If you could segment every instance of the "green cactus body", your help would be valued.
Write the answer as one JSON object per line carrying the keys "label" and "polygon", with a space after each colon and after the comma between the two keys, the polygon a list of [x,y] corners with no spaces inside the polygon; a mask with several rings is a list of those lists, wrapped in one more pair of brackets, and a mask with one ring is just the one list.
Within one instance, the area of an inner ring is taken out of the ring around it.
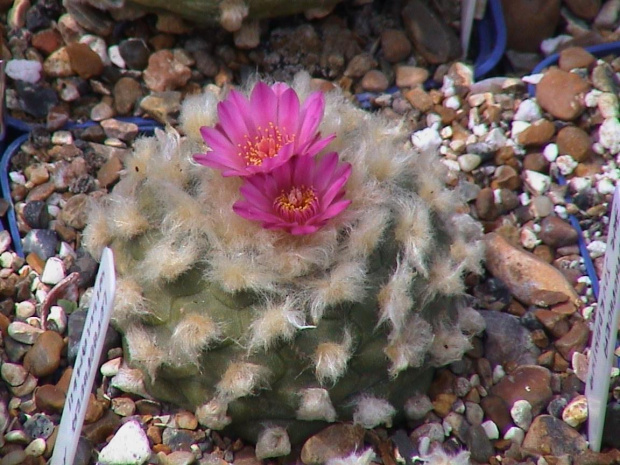
{"label": "green cactus body", "polygon": [[[219,429],[227,427],[255,441],[262,428],[284,427],[294,442],[326,422],[352,420],[366,427],[389,424],[410,397],[427,388],[433,368],[458,360],[469,347],[470,336],[484,328],[479,317],[462,303],[463,273],[479,271],[481,253],[480,228],[464,211],[455,193],[444,187],[443,168],[433,150],[414,150],[403,127],[360,110],[335,91],[327,94],[321,133],[337,135],[328,148],[353,167],[345,192],[352,205],[317,232],[303,237],[268,229],[234,214],[232,204],[239,199],[239,181],[192,162],[192,154],[205,150],[198,128],[215,124],[218,96],[209,93],[186,100],[181,117],[183,138],[172,128],[137,142],[126,164],[126,173],[111,193],[94,206],[84,238],[94,256],[106,245],[113,248],[119,280],[113,322],[124,335],[127,362],[145,372],[146,387],[154,397],[193,409],[204,426]],[[301,75],[291,84],[302,100],[309,94],[309,77]]]}

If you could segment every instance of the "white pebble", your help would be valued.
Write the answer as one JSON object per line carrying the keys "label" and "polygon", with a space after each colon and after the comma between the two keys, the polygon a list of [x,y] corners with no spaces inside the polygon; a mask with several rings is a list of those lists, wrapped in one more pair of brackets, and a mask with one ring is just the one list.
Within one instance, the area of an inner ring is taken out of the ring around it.
{"label": "white pebble", "polygon": [[98,462],[105,465],[142,465],[149,459],[151,452],[148,438],[140,425],[137,421],[129,421],[122,425],[111,440],[102,450],[98,458]]}
{"label": "white pebble", "polygon": [[27,301],[16,303],[15,308],[15,314],[19,319],[24,320],[30,317],[35,315],[36,311],[36,307],[33,302]]}
{"label": "white pebble", "polygon": [[613,155],[620,153],[620,123],[617,118],[607,118],[601,125],[599,129],[599,143]]}
{"label": "white pebble", "polygon": [[560,205],[556,205],[554,208],[555,213],[561,218],[563,219],[567,219],[568,217],[567,211],[565,206]]}
{"label": "white pebble", "polygon": [[110,377],[116,376],[118,374],[120,367],[122,363],[122,357],[117,357],[102,364],[100,371],[103,376]]}
{"label": "white pebble", "polygon": [[41,77],[42,67],[41,63],[35,60],[15,59],[14,60],[10,60],[6,63],[5,70],[6,75],[15,80],[19,80],[33,84],[39,81]]}
{"label": "white pebble", "polygon": [[444,100],[443,105],[448,108],[450,108],[454,110],[458,110],[461,106],[461,103],[459,97],[455,95],[454,95]]}
{"label": "white pebble", "polygon": [[597,104],[599,110],[601,114],[605,119],[618,117],[618,98],[614,93],[604,92],[599,96]]}
{"label": "white pebble", "polygon": [[496,384],[506,375],[502,365],[498,364],[493,370],[493,376],[492,374],[493,383]]}
{"label": "white pebble", "polygon": [[[10,238],[8,231],[2,231],[2,242],[4,243],[2,247],[5,251],[0,254],[0,267],[5,268],[12,268],[16,260],[16,254],[7,250],[11,243]],[[7,236],[9,240],[7,242]]]}
{"label": "white pebble", "polygon": [[48,328],[52,329],[62,335],[64,333],[67,326],[67,317],[63,307],[55,305],[51,306],[47,319]]}
{"label": "white pebble", "polygon": [[511,137],[515,137],[526,129],[531,125],[531,123],[523,121],[514,121],[512,122],[511,131]]}
{"label": "white pebble", "polygon": [[555,162],[562,175],[566,176],[572,173],[578,165],[578,162],[574,160],[572,156],[568,155],[562,155],[557,158]]}
{"label": "white pebble", "polygon": [[36,457],[40,457],[45,451],[46,447],[46,443],[45,439],[41,438],[36,438],[28,444],[24,451],[28,456]]}
{"label": "white pebble", "polygon": [[126,64],[120,53],[120,50],[118,45],[113,45],[108,48],[108,55],[110,59],[111,62],[119,68],[124,69],[126,68]]}
{"label": "white pebble", "polygon": [[465,172],[471,172],[480,165],[481,161],[481,157],[476,154],[465,154],[458,157],[458,163],[461,170]]}
{"label": "white pebble", "polygon": [[597,185],[597,189],[598,193],[603,195],[607,194],[611,194],[613,193],[615,189],[615,185],[611,180],[607,178],[603,178],[598,181]]}
{"label": "white pebble", "polygon": [[444,139],[448,139],[452,137],[453,133],[452,127],[451,126],[447,126],[443,128],[442,128],[440,132],[441,137]]}
{"label": "white pebble", "polygon": [[480,137],[486,136],[488,132],[488,128],[486,124],[482,123],[481,124],[477,124],[472,127],[472,132],[475,136]]}
{"label": "white pebble", "polygon": [[535,100],[531,99],[526,99],[521,102],[512,120],[519,121],[533,122],[542,118],[542,113],[540,107]]}
{"label": "white pebble", "polygon": [[565,34],[559,35],[546,39],[541,42],[540,47],[541,51],[547,56],[557,52],[562,44],[574,39],[572,36]]}
{"label": "white pebble", "polygon": [[595,240],[588,244],[587,248],[590,253],[592,259],[602,256],[603,256],[606,250],[606,243],[602,241],[598,240]]}
{"label": "white pebble", "polygon": [[524,400],[518,400],[514,402],[514,403],[510,411],[513,420],[516,426],[517,426],[526,432],[529,428],[532,421],[532,406],[528,401]]}
{"label": "white pebble", "polygon": [[524,192],[519,195],[519,200],[521,204],[521,205],[526,206],[530,204],[531,203],[531,199],[528,193],[526,192]]}
{"label": "white pebble", "polygon": [[437,130],[436,129],[441,126],[441,116],[435,113],[428,113],[426,116],[426,123],[428,127],[428,128]]}
{"label": "white pebble", "polygon": [[520,244],[527,249],[532,249],[539,245],[540,241],[534,231],[528,227],[523,227],[520,232]]}
{"label": "white pebble", "polygon": [[525,435],[524,431],[521,429],[517,427],[513,426],[513,427],[509,428],[505,434],[503,439],[509,440],[519,445],[523,442]]}
{"label": "white pebble", "polygon": [[439,161],[443,164],[451,171],[459,172],[461,169],[459,164],[460,163],[455,160],[448,159],[444,158],[443,158]]}
{"label": "white pebble", "polygon": [[76,253],[71,245],[63,241],[60,246],[58,255],[62,258],[65,258],[70,256],[74,258],[76,257]]}
{"label": "white pebble", "polygon": [[484,422],[481,425],[485,432],[487,436],[490,440],[494,440],[499,438],[499,430],[496,424],[492,420],[488,420]]}
{"label": "white pebble", "polygon": [[65,266],[63,261],[59,258],[55,257],[50,257],[46,262],[43,272],[41,276],[41,282],[46,283],[44,284],[54,285],[61,281],[65,276]]}
{"label": "white pebble", "polygon": [[9,172],[9,177],[10,179],[13,183],[21,185],[25,185],[27,181],[23,173],[22,172],[18,172],[12,171],[14,172]]}
{"label": "white pebble", "polygon": [[426,128],[421,130],[414,132],[411,139],[413,145],[418,149],[422,151],[436,151],[442,142],[441,136],[437,130],[432,128]]}
{"label": "white pebble", "polygon": [[538,74],[533,74],[525,76],[524,76],[520,79],[527,84],[538,84],[543,77],[545,75],[542,73],[536,73]]}
{"label": "white pebble", "polygon": [[549,188],[551,184],[551,178],[548,176],[533,170],[524,170],[524,181],[526,186],[530,192],[537,195],[541,195],[545,193]]}
{"label": "white pebble", "polygon": [[569,182],[569,187],[572,193],[579,193],[592,187],[592,183],[591,179],[587,178],[579,177],[574,177]]}
{"label": "white pebble", "polygon": [[502,128],[492,128],[488,133],[485,138],[484,142],[488,145],[491,151],[495,151],[505,146],[508,140]]}
{"label": "white pebble", "polygon": [[596,107],[598,104],[598,99],[602,92],[596,89],[593,89],[584,96],[584,102],[587,107],[592,108]]}
{"label": "white pebble", "polygon": [[60,131],[55,131],[52,135],[51,140],[52,144],[59,145],[73,145],[74,141],[71,131],[58,130]]}
{"label": "white pebble", "polygon": [[42,329],[32,326],[27,323],[18,321],[14,321],[8,325],[8,333],[10,337],[16,341],[26,344],[33,344],[39,336],[43,331]]}
{"label": "white pebble", "polygon": [[551,162],[555,161],[559,154],[559,150],[557,144],[553,143],[548,143],[543,150],[543,155],[547,161]]}

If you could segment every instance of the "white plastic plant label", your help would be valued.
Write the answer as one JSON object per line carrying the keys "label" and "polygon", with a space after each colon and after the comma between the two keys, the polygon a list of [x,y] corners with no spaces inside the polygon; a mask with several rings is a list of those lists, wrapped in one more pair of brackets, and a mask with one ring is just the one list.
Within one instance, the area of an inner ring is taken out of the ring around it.
{"label": "white plastic plant label", "polygon": [[599,294],[589,358],[589,366],[586,387],[586,395],[588,402],[588,436],[590,447],[593,451],[600,451],[610,381],[610,377],[617,335],[620,311],[620,189],[616,188],[613,198],[613,206],[609,224],[607,244],[604,263],[604,269]]}
{"label": "white plastic plant label", "polygon": [[106,248],[103,252],[92,299],[79,345],[78,352],[60,424],[56,444],[50,465],[69,465],[73,464],[79,438],[83,424],[89,397],[91,392],[97,369],[112,309],[116,285],[113,255],[110,249]]}

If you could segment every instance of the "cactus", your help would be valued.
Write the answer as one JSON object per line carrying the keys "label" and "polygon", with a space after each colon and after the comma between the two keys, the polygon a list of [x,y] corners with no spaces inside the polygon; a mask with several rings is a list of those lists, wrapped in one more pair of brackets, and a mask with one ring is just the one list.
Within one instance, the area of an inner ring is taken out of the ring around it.
{"label": "cactus", "polygon": [[290,85],[308,109],[310,100],[324,102],[305,114],[318,116],[316,144],[318,163],[336,155],[350,171],[339,195],[340,211],[311,228],[295,234],[292,228],[275,227],[243,214],[239,206],[252,201],[243,189],[255,176],[224,175],[199,163],[218,151],[207,152],[203,139],[213,141],[215,131],[226,131],[223,111],[230,110],[213,92],[191,97],[184,102],[179,130],[168,127],[136,142],[123,176],[112,192],[93,205],[84,240],[94,257],[107,245],[114,250],[118,278],[113,323],[123,333],[127,362],[143,371],[147,388],[154,397],[195,410],[201,424],[216,429],[228,427],[240,435],[263,444],[280,444],[261,455],[286,454],[288,440],[298,441],[326,422],[350,420],[367,428],[390,423],[404,411],[407,400],[428,387],[433,368],[459,359],[470,346],[470,337],[484,328],[478,313],[463,304],[464,273],[481,271],[481,228],[469,215],[455,192],[444,186],[444,167],[436,155],[437,142],[416,150],[402,121],[394,122],[358,109],[337,90],[318,96],[310,93],[310,78],[302,73]]}

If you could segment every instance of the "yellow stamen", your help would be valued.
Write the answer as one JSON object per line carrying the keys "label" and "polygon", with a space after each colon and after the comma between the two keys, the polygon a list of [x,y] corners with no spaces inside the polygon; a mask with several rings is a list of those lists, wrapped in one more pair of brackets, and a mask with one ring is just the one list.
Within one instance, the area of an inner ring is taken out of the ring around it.
{"label": "yellow stamen", "polygon": [[245,144],[238,144],[239,151],[238,155],[244,158],[247,165],[260,166],[266,158],[272,158],[276,156],[281,148],[295,140],[295,134],[290,135],[286,133],[285,128],[280,129],[274,123],[270,122],[267,128],[257,127],[256,134],[252,139],[248,134],[244,136],[245,140]]}
{"label": "yellow stamen", "polygon": [[281,216],[289,220],[304,220],[316,214],[318,206],[317,197],[314,188],[310,187],[308,188],[304,186],[298,187],[294,186],[288,192],[282,191],[280,195],[275,199],[274,204],[275,208]]}

